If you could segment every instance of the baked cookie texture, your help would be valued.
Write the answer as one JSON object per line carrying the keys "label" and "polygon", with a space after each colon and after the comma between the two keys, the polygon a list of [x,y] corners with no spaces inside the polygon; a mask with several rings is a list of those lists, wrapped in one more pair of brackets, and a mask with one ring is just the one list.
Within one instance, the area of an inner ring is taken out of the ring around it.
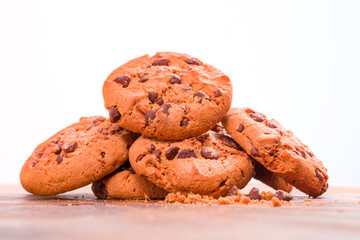
{"label": "baked cookie texture", "polygon": [[144,199],[148,197],[152,199],[160,199],[165,198],[168,192],[160,188],[151,182],[146,179],[145,177],[141,176],[134,171],[128,162],[124,165],[119,168],[119,169],[107,176],[97,181],[92,184],[92,190],[95,195],[99,198],[104,199]]}
{"label": "baked cookie texture", "polygon": [[153,56],[145,55],[131,60],[113,71],[105,81],[103,87],[103,95],[106,108],[109,112],[110,120],[117,123],[124,128],[137,133],[141,133],[149,137],[155,137],[162,140],[181,140],[186,138],[198,136],[214,127],[223,117],[230,108],[232,100],[232,86],[228,77],[219,70],[186,54],[170,52],[159,52]]}
{"label": "baked cookie texture", "polygon": [[222,121],[223,126],[232,137],[245,151],[266,168],[281,177],[287,182],[294,186],[301,191],[311,196],[316,197],[326,192],[328,185],[327,181],[328,177],[327,170],[319,159],[317,159],[311,150],[305,145],[290,131],[286,129],[275,120],[271,119],[267,119],[265,115],[248,108],[232,108],[226,115]]}
{"label": "baked cookie texture", "polygon": [[[283,179],[274,173],[268,170],[256,161],[253,161],[254,165],[254,171],[255,173],[254,178],[275,189],[276,190],[283,190],[290,193],[292,190],[294,188]],[[230,136],[229,134],[221,123],[217,123],[212,129],[212,131],[225,135]]]}
{"label": "baked cookie texture", "polygon": [[169,192],[191,193],[211,196],[215,197],[224,196],[228,194],[230,188],[235,186],[241,190],[249,182],[253,175],[253,165],[252,161],[245,152],[241,151],[240,147],[228,136],[211,131],[209,131],[201,136],[189,138],[181,141],[163,141],[142,136],[134,142],[129,151],[129,158],[131,165],[136,173],[146,177],[152,182]]}
{"label": "baked cookie texture", "polygon": [[290,193],[294,187],[288,183],[282,178],[274,173],[268,170],[258,162],[254,161],[254,171],[255,173],[254,178],[271,187],[275,189],[276,190],[282,190]]}
{"label": "baked cookie texture", "polygon": [[118,125],[100,116],[80,118],[79,122],[73,124],[58,132],[37,147],[23,165],[20,175],[20,180],[23,187],[28,192],[39,195],[54,195],[79,188],[89,184],[111,173],[128,160],[128,148],[136,138],[136,135],[127,130],[123,129]]}

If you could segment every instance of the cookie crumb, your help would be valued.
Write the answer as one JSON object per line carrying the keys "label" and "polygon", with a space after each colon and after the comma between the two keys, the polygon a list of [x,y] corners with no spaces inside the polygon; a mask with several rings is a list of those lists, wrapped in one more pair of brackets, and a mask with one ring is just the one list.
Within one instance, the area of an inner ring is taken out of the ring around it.
{"label": "cookie crumb", "polygon": [[321,202],[318,204],[321,206],[326,206],[326,204]]}
{"label": "cookie crumb", "polygon": [[242,204],[249,204],[251,201],[249,197],[245,197],[241,199],[240,202]]}
{"label": "cookie crumb", "polygon": [[227,196],[216,198],[209,196],[190,193],[187,194],[178,192],[176,193],[169,193],[163,201],[157,202],[160,204],[206,204],[210,206],[214,204],[223,205],[251,205],[251,207],[264,206],[270,206],[279,207],[284,205],[288,205],[292,206],[294,204],[290,201],[280,199],[270,192],[262,192],[261,195],[262,195],[261,200],[257,199],[252,199],[248,196],[243,195],[239,192],[241,191],[235,187],[230,189],[230,190]]}
{"label": "cookie crumb", "polygon": [[272,203],[274,207],[278,207],[282,206],[282,204],[280,200],[276,197],[273,197],[272,199]]}
{"label": "cookie crumb", "polygon": [[264,200],[268,201],[272,199],[273,195],[274,194],[268,191],[269,192],[263,192],[265,191],[261,192],[261,198]]}
{"label": "cookie crumb", "polygon": [[312,202],[312,199],[304,199],[305,202]]}

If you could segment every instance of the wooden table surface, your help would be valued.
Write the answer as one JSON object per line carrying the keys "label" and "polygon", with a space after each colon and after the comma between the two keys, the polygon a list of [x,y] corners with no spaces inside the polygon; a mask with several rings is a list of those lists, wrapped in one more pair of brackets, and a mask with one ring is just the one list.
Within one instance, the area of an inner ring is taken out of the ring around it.
{"label": "wooden table surface", "polygon": [[[89,187],[53,197],[45,197],[35,196],[27,193],[19,186],[0,186],[0,239],[140,239],[144,240],[153,239],[259,239],[263,240],[274,239],[335,239],[339,240],[348,239],[360,239],[360,187],[331,187],[325,195],[318,199],[312,199],[309,206],[305,205],[306,196],[297,191],[293,191],[294,201],[292,206],[284,206],[277,208],[266,206],[222,205],[211,205],[159,204],[155,202],[133,201],[97,200],[93,195]],[[241,191],[246,194],[254,184],[262,190],[269,190],[266,186],[253,183]]]}

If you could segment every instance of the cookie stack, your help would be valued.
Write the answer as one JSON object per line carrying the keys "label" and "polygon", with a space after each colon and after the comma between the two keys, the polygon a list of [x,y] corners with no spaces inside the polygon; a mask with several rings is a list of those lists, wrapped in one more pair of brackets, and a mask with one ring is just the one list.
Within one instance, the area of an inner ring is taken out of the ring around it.
{"label": "cookie stack", "polygon": [[273,188],[290,192],[293,186],[313,197],[323,194],[328,188],[328,177],[326,168],[304,144],[289,131],[282,127],[277,121],[268,119],[262,114],[248,108],[230,108],[232,99],[232,86],[228,77],[219,70],[189,55],[170,52],[162,52],[151,56],[147,55],[131,60],[113,71],[104,83],[103,92],[105,107],[109,112],[109,119],[99,116],[81,118],[78,122],[60,131],[38,146],[24,164],[20,176],[21,184],[28,192],[40,195],[53,195],[76,189],[92,183],[92,189],[96,197],[126,199],[163,198],[170,192],[191,193],[215,197],[226,196],[232,187],[244,188],[253,176]]}

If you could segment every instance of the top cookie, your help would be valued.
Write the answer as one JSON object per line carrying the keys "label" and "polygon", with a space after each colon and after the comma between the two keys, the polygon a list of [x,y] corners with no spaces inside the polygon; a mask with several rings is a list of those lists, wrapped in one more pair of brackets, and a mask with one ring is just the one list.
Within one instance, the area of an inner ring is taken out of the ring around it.
{"label": "top cookie", "polygon": [[280,176],[286,181],[305,193],[314,197],[321,195],[327,190],[328,186],[327,182],[328,178],[327,170],[323,165],[321,161],[315,157],[312,151],[305,145],[290,131],[286,129],[274,120],[267,119],[264,114],[259,113],[249,108],[233,108],[227,113],[222,122],[224,127],[236,142],[249,154],[266,168]]}
{"label": "top cookie", "polygon": [[58,132],[37,147],[24,164],[20,176],[21,184],[28,192],[40,195],[54,195],[79,188],[87,185],[107,175],[115,170],[128,160],[128,148],[135,139],[136,135],[111,122],[103,117],[96,116],[94,117],[82,117],[79,122],[73,124]]}
{"label": "top cookie", "polygon": [[112,72],[103,85],[103,95],[106,109],[109,109],[110,120],[117,123],[123,128],[152,137],[164,140],[179,140],[200,135],[209,130],[221,119],[230,108],[232,99],[232,86],[228,77],[219,70],[188,55],[170,52],[160,52],[151,57],[147,55],[129,61]]}

